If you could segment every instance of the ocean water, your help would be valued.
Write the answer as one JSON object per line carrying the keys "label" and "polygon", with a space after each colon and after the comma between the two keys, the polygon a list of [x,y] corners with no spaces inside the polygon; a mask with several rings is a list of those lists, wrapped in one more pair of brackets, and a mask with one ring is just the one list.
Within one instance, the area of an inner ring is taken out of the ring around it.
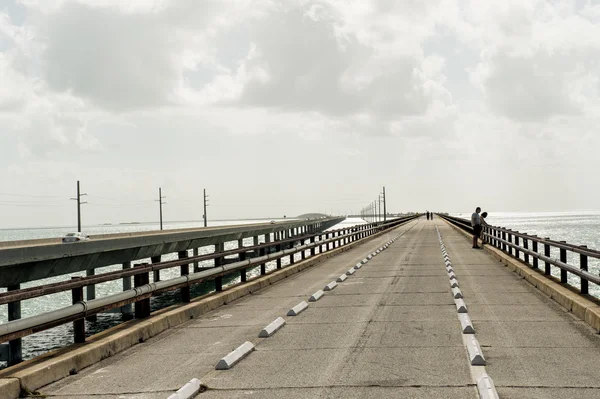
{"label": "ocean water", "polygon": [[[508,228],[519,232],[559,241],[564,241],[573,245],[586,245],[591,249],[600,250],[600,211],[554,212],[526,213],[496,213],[488,211],[487,223],[491,225]],[[600,275],[600,260],[588,258],[588,269],[592,274]],[[568,263],[579,267],[579,255],[567,251]],[[569,274],[569,284],[579,288],[581,283],[579,277]],[[600,287],[590,283],[590,294],[600,298]],[[452,215],[470,220],[471,213],[457,213]],[[560,277],[560,269],[552,267],[552,276]],[[551,258],[559,258],[559,249],[552,249]],[[539,265],[543,269],[543,262]],[[543,251],[543,247],[538,250]],[[520,259],[524,259],[523,254]]]}
{"label": "ocean water", "polygon": [[[50,350],[66,346],[73,343],[72,324],[67,324],[23,338],[23,358],[28,359],[40,355]],[[71,305],[71,295],[70,291],[22,301],[22,318],[66,307]],[[72,228],[53,227],[53,228],[0,230],[0,241],[6,241],[61,237],[68,232],[73,232]],[[83,231],[89,235],[121,233],[158,230],[160,225],[153,223],[141,224],[84,226]],[[110,313],[108,314],[99,314],[95,322],[86,322],[86,334],[89,336],[121,323],[124,319],[120,313]],[[179,302],[179,291],[171,291],[151,298],[151,307],[153,311]],[[122,282],[118,280],[96,284],[96,299],[122,291]],[[85,271],[21,284],[25,288],[67,280],[74,276],[85,276]],[[203,227],[202,221],[195,222],[163,223],[164,230],[198,227]],[[192,287],[192,297],[199,296],[214,291],[213,282],[206,282]],[[210,221],[208,226],[220,226],[259,223],[265,223],[267,220],[243,220],[241,221]],[[349,218],[330,229],[336,229],[365,223],[362,219]],[[179,268],[161,270],[161,280],[179,277]],[[0,324],[8,322],[8,305],[0,305]],[[122,269],[120,264],[95,269],[97,274]],[[235,284],[240,280],[239,275],[228,279],[224,279],[224,286]],[[261,270],[257,267],[248,271],[249,278],[259,275]],[[177,254],[169,254],[162,257],[163,262],[177,259]],[[237,242],[227,242],[224,250],[237,249]],[[199,249],[199,254],[212,253],[213,247],[204,247]],[[276,261],[266,263],[268,272],[276,268]],[[253,246],[253,238],[246,238],[243,246]],[[135,264],[150,262],[150,259],[141,259],[131,263]],[[200,266],[212,266],[212,261],[200,262]],[[284,257],[281,262],[284,266],[289,264],[289,257]],[[5,288],[0,288],[0,292],[6,292]],[[6,365],[0,361],[0,368]]]}

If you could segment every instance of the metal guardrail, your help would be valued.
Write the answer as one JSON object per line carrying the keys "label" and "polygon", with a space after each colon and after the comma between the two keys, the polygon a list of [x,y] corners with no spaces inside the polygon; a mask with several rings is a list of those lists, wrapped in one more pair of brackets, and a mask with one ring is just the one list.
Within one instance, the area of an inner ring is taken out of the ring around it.
{"label": "metal guardrail", "polygon": [[[589,249],[585,245],[579,246],[569,244],[564,241],[557,241],[523,233],[502,227],[484,225],[482,235],[483,242],[493,246],[518,259],[534,269],[539,269],[540,261],[544,262],[544,274],[550,276],[552,272],[552,267],[560,268],[560,282],[579,290],[582,295],[589,295],[589,281],[600,286],[600,276],[593,274],[588,271],[589,258],[600,260],[600,251]],[[472,234],[474,233],[469,220],[445,215],[438,215],[451,223]],[[579,267],[568,263],[568,251],[579,256]],[[569,273],[579,277],[580,288],[569,284]],[[551,258],[552,249],[559,249],[559,258]],[[543,247],[543,253],[539,252]]]}
{"label": "metal guardrail", "polygon": [[[387,229],[391,229],[418,217],[412,216],[381,223],[374,223],[276,241],[252,247],[245,247],[234,250],[193,257],[188,257],[187,252],[179,253],[180,260],[151,264],[140,264],[129,270],[113,272],[87,277],[74,277],[72,281],[68,281],[45,286],[8,292],[0,296],[1,303],[42,296],[53,293],[71,290],[73,302],[71,306],[27,318],[10,321],[0,325],[0,342],[18,340],[23,337],[61,325],[73,322],[75,343],[85,342],[85,318],[100,313],[134,303],[135,307],[134,318],[144,318],[150,316],[150,297],[159,293],[180,289],[182,302],[191,302],[190,287],[206,281],[215,281],[215,292],[222,291],[222,277],[237,272],[241,275],[239,285],[247,281],[247,268],[260,266],[260,276],[271,273],[266,270],[266,262],[277,261],[277,270],[282,268],[281,259],[286,256],[290,256],[290,264],[295,263],[295,255],[300,253],[302,260],[340,247]],[[87,301],[83,301],[83,287],[101,282],[117,280],[129,276],[134,276],[134,288],[112,295]],[[149,272],[172,267],[181,267],[181,277],[149,283]],[[236,253],[242,255],[252,249],[261,249],[261,256],[225,265],[220,265],[224,256]],[[196,260],[215,259],[215,267],[195,273],[189,273],[189,265]],[[305,241],[311,242],[286,249],[280,249],[285,243]],[[264,254],[267,247],[275,247],[279,250],[274,253]]]}

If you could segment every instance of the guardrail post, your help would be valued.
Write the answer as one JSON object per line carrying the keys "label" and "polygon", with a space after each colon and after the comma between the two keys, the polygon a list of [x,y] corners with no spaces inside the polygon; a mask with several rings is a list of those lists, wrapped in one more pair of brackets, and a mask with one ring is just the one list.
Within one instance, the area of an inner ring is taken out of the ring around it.
{"label": "guardrail post", "polygon": [[[524,249],[528,250],[529,248],[529,239],[527,238],[523,238],[523,245]],[[529,264],[529,254],[526,252],[524,252],[524,259],[527,264]]]}
{"label": "guardrail post", "polygon": [[[262,263],[260,266],[260,271],[261,275],[266,275],[266,263]],[[264,256],[266,252],[267,248],[260,248],[259,251],[259,256]],[[270,248],[272,247],[267,247]]]}
{"label": "guardrail post", "polygon": [[[331,242],[327,242],[326,246],[326,250],[328,251],[331,250]],[[328,240],[329,240],[330,236],[330,233],[327,233],[325,239]]]}
{"label": "guardrail post", "polygon": [[[511,245],[512,243],[512,230],[508,230],[510,231],[508,234],[508,241]],[[513,254],[513,250],[512,246],[509,245],[508,248],[509,255],[511,255]]]}
{"label": "guardrail post", "polygon": [[[289,261],[290,265],[295,263],[295,254],[293,253],[289,255],[289,259],[290,259]],[[292,245],[294,244],[292,243],[291,243]]]}
{"label": "guardrail post", "polygon": [[[567,253],[566,249],[560,248],[560,261],[564,263],[567,263]],[[565,270],[561,268],[561,283],[567,284],[566,283],[568,282],[567,275],[567,270]],[[565,243],[566,245],[566,241],[561,241],[561,243]]]}
{"label": "guardrail post", "polygon": [[[582,277],[581,276],[580,285],[580,291],[582,295],[586,295],[589,294],[588,284],[588,280]],[[580,269],[583,271],[588,271],[588,259],[587,255],[581,254],[580,255]],[[581,248],[586,249],[587,249],[587,245],[582,245]]]}
{"label": "guardrail post", "polygon": [[[131,317],[133,312],[131,304],[127,304],[121,307],[121,312],[123,316],[127,317]],[[122,278],[122,283],[123,291],[125,291],[130,290],[132,286],[131,283],[131,278],[132,277],[128,276]],[[125,270],[131,268],[132,266],[130,261],[129,261],[122,263],[122,269]]]}
{"label": "guardrail post", "polygon": [[[86,287],[86,298],[88,301],[92,300],[96,298],[95,285],[96,284],[91,284],[87,286]],[[87,321],[93,322],[97,321],[97,315],[94,314],[87,317],[86,318]],[[90,277],[95,275],[95,269],[88,269],[90,270],[86,270],[86,276]]]}
{"label": "guardrail post", "polygon": [[[190,285],[183,287],[182,286],[180,290],[181,298],[182,302],[189,303],[191,300]],[[180,266],[180,276],[189,275],[189,264],[185,264]],[[188,250],[178,252],[178,259],[184,259],[188,258]]]}
{"label": "guardrail post", "polygon": [[[16,365],[22,361],[22,343],[21,338],[17,338],[9,341],[8,352],[8,366]],[[21,319],[21,302],[19,301],[8,303],[8,321],[18,320]],[[17,284],[6,287],[8,291],[15,291],[20,289],[20,284]]]}
{"label": "guardrail post", "polygon": [[[85,335],[85,318],[80,318],[82,319],[75,320],[73,321],[74,343],[84,343],[86,338]],[[72,304],[76,304],[78,302],[83,301],[83,287],[78,287],[76,288],[72,288]],[[71,280],[80,280],[82,277],[72,277]]]}
{"label": "guardrail post", "polygon": [[[550,257],[551,253],[550,249],[550,245],[545,242],[544,245],[544,254],[546,257]],[[545,275],[551,275],[551,265],[550,263],[546,261],[545,264]],[[549,240],[551,238],[547,237],[549,238],[545,238],[545,240]]]}
{"label": "guardrail post", "polygon": [[[532,250],[537,253],[538,253],[538,248],[537,235],[535,236],[533,236],[532,243]],[[533,260],[533,268],[538,269],[539,265],[539,261],[537,257],[534,257]]]}
{"label": "guardrail post", "polygon": [[[506,241],[506,232],[504,231],[501,232],[501,237],[503,241]],[[507,244],[504,242],[502,242],[501,249],[502,247],[502,251],[506,252],[506,250]]]}
{"label": "guardrail post", "polygon": [[[218,293],[222,291],[222,277],[220,276],[215,278],[215,289]],[[216,253],[220,253],[224,251],[224,243],[222,242],[214,245],[214,252]],[[223,258],[221,257],[215,257],[214,260],[214,267],[219,267],[221,266],[223,262]]]}
{"label": "guardrail post", "polygon": [[[160,281],[160,270],[154,270],[153,273],[153,282],[157,282]],[[161,255],[159,255],[151,257],[151,260],[152,264],[159,263],[161,262]]]}
{"label": "guardrail post", "polygon": [[[240,270],[240,274],[241,282],[246,282],[247,280],[247,272],[246,268]],[[246,260],[246,252],[244,251],[238,253],[238,257],[240,261],[242,261]],[[244,247],[243,243],[243,239],[238,239],[238,249],[242,249]],[[265,236],[266,238],[266,233]]]}
{"label": "guardrail post", "polygon": [[[319,254],[323,253],[323,245],[321,244],[319,244]],[[322,234],[319,234],[319,242],[322,242]]]}
{"label": "guardrail post", "polygon": [[[520,237],[517,235],[514,236],[515,240],[515,244],[518,248],[519,245]],[[519,249],[515,248],[515,256],[516,258],[520,258],[520,253]],[[515,233],[519,233],[518,231]]]}
{"label": "guardrail post", "polygon": [[[306,251],[305,249],[301,251],[301,259],[304,260],[306,259]],[[306,239],[302,239],[300,244],[301,246],[305,245]]]}
{"label": "guardrail post", "polygon": [[[199,262],[196,259],[193,263],[193,269],[194,273],[196,273],[200,272]],[[197,248],[193,248],[193,255],[194,257],[198,257],[199,253],[199,249]]]}
{"label": "guardrail post", "polygon": [[[315,256],[315,247],[312,247],[310,250],[310,252],[311,256]],[[315,243],[315,236],[311,236],[310,239],[310,243],[313,244]]]}
{"label": "guardrail post", "polygon": [[[150,298],[146,298],[135,302],[135,318],[139,319],[147,317],[150,315]],[[149,271],[144,273],[134,275],[134,286],[139,287],[149,283]],[[135,266],[135,268],[147,266],[147,263],[143,263]]]}
{"label": "guardrail post", "polygon": [[[282,265],[281,257],[279,257],[276,261],[276,265],[277,269],[281,269]],[[282,251],[282,244],[278,244],[276,247],[276,252],[278,252]]]}

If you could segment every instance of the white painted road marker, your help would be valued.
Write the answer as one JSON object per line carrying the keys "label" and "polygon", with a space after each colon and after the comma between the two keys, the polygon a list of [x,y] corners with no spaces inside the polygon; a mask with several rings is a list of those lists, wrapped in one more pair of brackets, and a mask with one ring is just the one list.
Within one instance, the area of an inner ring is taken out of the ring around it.
{"label": "white painted road marker", "polygon": [[201,391],[202,385],[200,379],[194,378],[187,383],[181,388],[167,398],[168,399],[190,399],[196,396]]}
{"label": "white painted road marker", "polygon": [[337,281],[338,283],[343,282],[349,277],[345,274],[344,274],[340,276],[339,276],[336,281]]}
{"label": "white painted road marker", "polygon": [[245,357],[249,354],[255,349],[254,345],[250,342],[246,341],[246,342],[237,348],[219,361],[216,366],[216,370],[228,370]]}
{"label": "white painted road marker", "polygon": [[460,289],[458,288],[452,288],[452,291],[454,299],[460,299],[464,298],[464,297]]}
{"label": "white painted road marker", "polygon": [[286,324],[285,320],[281,317],[279,317],[267,326],[260,332],[258,337],[261,338],[267,338],[271,336],[278,330]]}
{"label": "white painted road marker", "polygon": [[472,322],[468,314],[466,313],[459,313],[459,319],[460,321],[463,334],[474,334],[475,332]]}
{"label": "white painted road marker", "polygon": [[288,311],[287,316],[296,316],[308,308],[308,303],[305,301],[303,301]]}
{"label": "white painted road marker", "polygon": [[468,313],[467,310],[465,302],[461,299],[455,299],[455,303],[457,310],[458,313]]}
{"label": "white painted road marker", "polygon": [[476,366],[485,366],[486,362],[478,342],[474,336],[467,337],[467,347],[469,354],[471,365]]}
{"label": "white painted road marker", "polygon": [[324,294],[323,290],[319,290],[313,294],[312,295],[309,299],[309,302],[315,302],[319,300]]}
{"label": "white painted road marker", "polygon": [[324,291],[330,291],[337,287],[337,282],[333,281],[324,287]]}
{"label": "white painted road marker", "polygon": [[485,374],[478,379],[477,384],[480,399],[499,399],[499,397],[494,384],[491,378],[486,374]]}

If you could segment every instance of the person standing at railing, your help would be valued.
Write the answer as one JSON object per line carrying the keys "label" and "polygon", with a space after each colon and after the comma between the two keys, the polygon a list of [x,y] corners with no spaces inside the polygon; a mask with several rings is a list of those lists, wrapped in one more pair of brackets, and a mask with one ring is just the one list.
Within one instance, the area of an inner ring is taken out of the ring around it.
{"label": "person standing at railing", "polygon": [[482,222],[480,214],[481,210],[482,209],[478,206],[473,214],[472,213],[471,219],[471,223],[473,230],[473,244],[472,248],[475,249],[480,249],[482,248],[478,246],[478,239],[481,235],[482,229]]}
{"label": "person standing at railing", "polygon": [[480,237],[482,241],[482,247],[485,242],[484,231],[483,231],[485,226],[488,226],[488,224],[485,219],[486,217],[487,219],[488,213],[486,212],[482,212],[480,216],[481,223],[482,227],[482,231]]}

